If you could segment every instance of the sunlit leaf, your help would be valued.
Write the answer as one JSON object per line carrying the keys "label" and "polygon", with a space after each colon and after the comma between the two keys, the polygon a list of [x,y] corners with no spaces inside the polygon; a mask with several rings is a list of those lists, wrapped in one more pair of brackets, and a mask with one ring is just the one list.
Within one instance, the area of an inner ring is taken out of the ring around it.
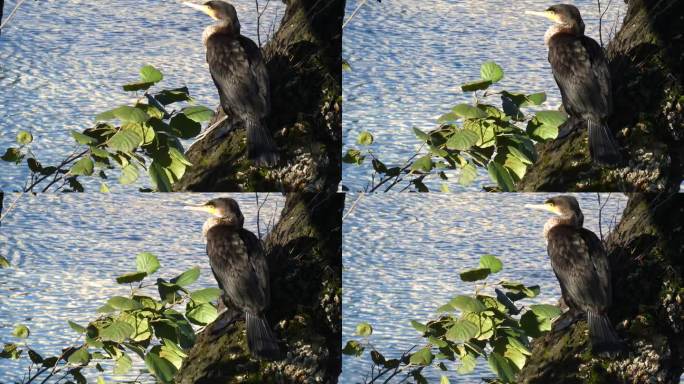
{"label": "sunlit leaf", "polygon": [[467,341],[475,337],[478,333],[478,326],[475,324],[467,320],[457,320],[447,332],[445,336],[448,340],[455,342]]}
{"label": "sunlit leaf", "polygon": [[204,303],[192,308],[186,313],[186,317],[191,321],[196,324],[201,325],[205,325],[212,322],[216,319],[218,315],[217,310],[214,306],[208,303]]}
{"label": "sunlit leaf", "polygon": [[369,132],[365,131],[360,133],[357,139],[357,144],[364,145],[370,145],[372,144],[374,140],[373,135]]}
{"label": "sunlit leaf", "polygon": [[450,136],[446,144],[447,148],[457,150],[464,151],[469,149],[476,144],[479,138],[477,134],[469,130],[458,129]]}
{"label": "sunlit leaf", "polygon": [[167,360],[154,353],[150,352],[145,357],[145,363],[149,371],[158,379],[165,383],[171,383],[175,374],[177,370],[173,364]]}
{"label": "sunlit leaf", "polygon": [[367,337],[371,335],[373,331],[373,330],[372,326],[368,323],[366,322],[362,322],[356,325],[356,335],[364,337]]}
{"label": "sunlit leaf", "polygon": [[509,361],[503,356],[497,353],[492,351],[489,355],[488,360],[489,365],[492,371],[505,383],[512,383],[515,378],[515,372]]}
{"label": "sunlit leaf", "polygon": [[78,161],[73,165],[69,171],[70,174],[75,175],[89,176],[93,174],[94,168],[94,163],[90,157],[84,157]]}
{"label": "sunlit leaf", "polygon": [[424,156],[419,158],[420,159],[415,160],[411,167],[411,170],[415,172],[419,172],[428,173],[432,170],[433,166],[432,158],[429,154]]}
{"label": "sunlit leaf", "polygon": [[122,342],[128,338],[134,336],[135,328],[127,322],[116,320],[104,328],[100,330],[99,334],[102,339],[106,341]]}
{"label": "sunlit leaf", "polygon": [[33,140],[33,136],[30,132],[21,130],[17,133],[16,138],[17,143],[21,145],[26,145],[30,144]]}
{"label": "sunlit leaf", "polygon": [[204,288],[206,289],[201,289],[190,293],[190,298],[197,304],[208,303],[219,298],[222,293],[222,290],[218,288]]}
{"label": "sunlit leaf", "polygon": [[476,299],[472,297],[463,295],[459,295],[451,299],[449,303],[450,305],[463,311],[472,312],[478,313],[484,311],[486,309],[482,303]]}
{"label": "sunlit leaf", "polygon": [[15,327],[12,332],[12,335],[19,338],[28,338],[30,334],[30,331],[28,327],[24,325],[21,324],[16,326]]}
{"label": "sunlit leaf", "polygon": [[68,323],[69,327],[75,331],[80,334],[82,334],[86,332],[86,328],[74,322],[70,321],[68,321]]}
{"label": "sunlit leaf", "polygon": [[485,112],[478,108],[467,104],[459,104],[452,108],[453,113],[466,118],[483,118],[487,116]]}
{"label": "sunlit leaf", "polygon": [[78,349],[74,352],[68,357],[68,363],[76,365],[83,365],[87,364],[90,360],[90,355],[86,346],[82,346],[82,347]]}
{"label": "sunlit leaf", "polygon": [[115,309],[120,310],[125,310],[138,309],[142,306],[136,301],[126,297],[120,296],[114,296],[107,301],[107,305]]}
{"label": "sunlit leaf", "polygon": [[199,267],[194,267],[184,272],[180,275],[172,279],[171,278],[171,283],[175,284],[179,286],[184,287],[189,285],[193,283],[199,278],[200,272]]}
{"label": "sunlit leaf", "polygon": [[155,188],[158,192],[172,192],[172,183],[168,175],[161,164],[155,160],[153,161],[148,170],[148,173],[153,184]]}
{"label": "sunlit leaf", "polygon": [[187,118],[193,121],[200,123],[209,120],[214,117],[214,111],[204,106],[190,106],[185,108],[181,111]]}
{"label": "sunlit leaf", "polygon": [[506,168],[494,161],[491,161],[488,165],[487,169],[491,180],[497,183],[498,186],[505,192],[511,192],[515,190],[514,182]]}
{"label": "sunlit leaf", "polygon": [[503,78],[504,74],[503,69],[499,65],[492,61],[485,61],[481,66],[480,72],[482,79],[491,81],[491,82],[495,83],[499,81]]}
{"label": "sunlit leaf", "polygon": [[531,310],[538,316],[542,318],[551,319],[558,317],[562,313],[561,309],[556,306],[552,305],[544,304],[536,304],[530,306]]}
{"label": "sunlit leaf", "polygon": [[136,255],[136,265],[137,271],[141,272],[145,272],[148,274],[152,274],[158,270],[160,266],[158,259],[155,255],[151,253],[144,252]]}
{"label": "sunlit leaf", "polygon": [[425,347],[416,352],[411,355],[410,359],[410,363],[417,365],[426,366],[431,364],[434,356],[429,348]]}
{"label": "sunlit leaf", "polygon": [[480,257],[479,266],[482,268],[488,268],[493,273],[497,273],[502,270],[503,264],[500,259],[493,255],[486,254]]}
{"label": "sunlit leaf", "polygon": [[128,130],[122,129],[109,139],[107,146],[114,150],[126,153],[130,152],[139,146],[142,142],[142,137],[136,131],[132,130]]}
{"label": "sunlit leaf", "polygon": [[144,65],[140,70],[140,77],[143,82],[148,82],[155,83],[159,82],[163,80],[163,74],[157,69],[151,65]]}

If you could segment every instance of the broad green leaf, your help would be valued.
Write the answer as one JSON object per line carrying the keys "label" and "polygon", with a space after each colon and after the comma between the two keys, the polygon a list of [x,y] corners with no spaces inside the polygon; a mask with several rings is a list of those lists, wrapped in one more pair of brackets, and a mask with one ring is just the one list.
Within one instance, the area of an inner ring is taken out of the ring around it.
{"label": "broad green leaf", "polygon": [[490,178],[492,181],[496,182],[499,187],[505,192],[511,192],[515,190],[514,182],[512,178],[504,166],[495,162],[496,161],[491,161],[487,167]]}
{"label": "broad green leaf", "polygon": [[128,273],[120,276],[116,278],[117,283],[122,284],[126,284],[130,283],[139,282],[143,280],[147,275],[147,273],[145,272],[134,272],[132,273]]}
{"label": "broad green leaf", "polygon": [[96,116],[96,121],[104,121],[118,119],[125,122],[137,122],[141,123],[147,121],[149,117],[142,109],[134,107],[126,106],[121,106],[116,108],[109,111],[104,112]]}
{"label": "broad green leaf", "polygon": [[28,327],[22,324],[16,326],[15,327],[12,332],[12,335],[19,338],[28,338],[30,334],[30,331]]}
{"label": "broad green leaf", "polygon": [[424,156],[419,158],[420,159],[415,160],[411,167],[411,170],[415,172],[429,173],[432,170],[433,166],[432,158],[429,154]]}
{"label": "broad green leaf", "polygon": [[545,332],[551,330],[551,322],[549,319],[541,318],[534,314],[534,311],[528,310],[521,316],[520,321],[521,328],[525,331],[526,335],[527,335],[533,338],[539,337],[541,335]]}
{"label": "broad green leaf", "polygon": [[145,357],[145,363],[149,371],[158,379],[165,383],[169,383],[173,382],[173,378],[177,370],[173,364],[167,360],[154,353],[150,352]]}
{"label": "broad green leaf", "polygon": [[519,340],[514,337],[507,336],[508,345],[512,348],[514,348],[521,352],[522,354],[530,356],[531,355],[531,351]]}
{"label": "broad green leaf", "polygon": [[356,335],[364,337],[367,337],[371,335],[373,331],[372,327],[369,323],[365,322],[360,322],[356,327]]}
{"label": "broad green leaf", "polygon": [[90,145],[95,144],[97,143],[97,139],[76,131],[75,130],[71,130],[70,132],[75,141],[80,144],[85,145]]}
{"label": "broad green leaf", "polygon": [[527,357],[518,350],[507,346],[503,356],[509,360],[513,367],[515,371],[519,371],[524,367]]}
{"label": "broad green leaf", "polygon": [[172,192],[172,183],[169,177],[164,168],[157,160],[153,161],[148,170],[148,173],[155,188],[159,192]]}
{"label": "broad green leaf", "polygon": [[467,341],[477,336],[479,329],[477,325],[467,320],[457,320],[453,325],[446,333],[445,337],[449,340],[455,342]]}
{"label": "broad green leaf", "polygon": [[414,320],[410,320],[412,321],[410,322],[413,328],[422,333],[425,333],[427,329],[426,325],[425,325]]}
{"label": "broad green leaf", "polygon": [[450,305],[463,311],[472,312],[478,313],[484,311],[486,309],[482,303],[476,299],[472,297],[463,295],[459,295],[451,299],[449,303]]}
{"label": "broad green leaf", "polygon": [[98,376],[96,383],[97,384],[106,384],[106,383],[105,379],[102,376]]}
{"label": "broad green leaf", "polygon": [[457,104],[452,110],[456,115],[461,116],[467,118],[483,118],[487,116],[485,112],[478,108],[467,104]]}
{"label": "broad green leaf", "polygon": [[142,306],[136,301],[126,297],[120,296],[114,296],[107,301],[107,305],[115,309],[120,310],[127,310],[138,309]]}
{"label": "broad green leaf", "polygon": [[21,152],[18,148],[11,147],[6,150],[5,154],[1,157],[1,159],[7,162],[13,162],[18,163],[23,157],[22,153]]}
{"label": "broad green leaf", "polygon": [[522,162],[526,164],[532,164],[533,162],[525,153],[514,146],[508,146],[507,148],[509,152],[517,158]]}
{"label": "broad green leaf", "polygon": [[90,360],[90,355],[86,346],[83,346],[71,354],[68,358],[68,363],[76,365],[83,365],[87,364]]}
{"label": "broad green leaf", "polygon": [[475,166],[470,163],[468,163],[462,167],[459,177],[459,184],[466,186],[471,184],[477,176],[477,170]]}
{"label": "broad green leaf", "polygon": [[160,266],[158,259],[154,254],[146,252],[142,252],[136,256],[136,268],[138,272],[145,272],[148,274],[152,274],[158,270]]}
{"label": "broad green leaf", "polygon": [[90,148],[91,154],[96,157],[103,159],[107,159],[110,155],[111,154],[107,151],[103,149],[98,147],[93,146],[91,147]]}
{"label": "broad green leaf", "polygon": [[503,356],[497,353],[492,351],[489,355],[488,360],[489,365],[492,371],[505,383],[510,383],[514,382],[515,372],[509,361]]}
{"label": "broad green leaf", "polygon": [[71,168],[69,172],[70,174],[75,175],[89,176],[93,174],[94,168],[94,163],[90,157],[84,157],[75,163]]}
{"label": "broad green leaf", "polygon": [[469,130],[458,129],[451,135],[446,143],[447,148],[451,149],[456,150],[464,151],[469,149],[478,142],[479,137],[476,133]]}
{"label": "broad green leaf", "polygon": [[482,280],[488,277],[491,271],[487,268],[480,268],[478,269],[474,269],[465,271],[459,274],[462,281],[469,282],[475,281]]}
{"label": "broad green leaf", "polygon": [[493,255],[486,254],[486,255],[481,256],[479,263],[480,268],[489,268],[491,273],[497,273],[502,270],[503,265],[500,259]]}
{"label": "broad green leaf", "polygon": [[449,377],[447,377],[443,375],[442,375],[440,379],[440,384],[450,384],[450,382],[448,378]]}
{"label": "broad green leaf", "polygon": [[189,139],[194,137],[198,135],[201,131],[202,125],[198,122],[193,120],[184,114],[178,114],[173,116],[169,122],[169,127],[173,130],[174,134],[183,139]]}
{"label": "broad green leaf", "polygon": [[477,363],[476,357],[471,354],[472,353],[468,353],[463,356],[459,358],[461,363],[457,369],[458,374],[467,374],[473,372],[476,366],[476,361]]}
{"label": "broad green leaf", "polygon": [[35,364],[41,364],[43,361],[43,357],[37,352],[32,349],[28,349],[28,354],[31,361]]}
{"label": "broad green leaf", "polygon": [[187,87],[183,87],[174,89],[167,90],[163,90],[153,96],[157,101],[163,105],[168,105],[176,102],[185,101],[191,101],[192,99],[189,95],[189,91]]}
{"label": "broad green leaf", "polygon": [[30,132],[21,130],[17,133],[16,138],[17,143],[21,145],[25,145],[29,144],[33,141],[33,137],[31,133]]}
{"label": "broad green leaf", "polygon": [[357,139],[357,144],[364,145],[370,145],[373,143],[374,139],[371,133],[366,131],[360,133]]}
{"label": "broad green leaf", "polygon": [[190,298],[197,304],[208,303],[219,298],[222,293],[222,290],[218,288],[207,288],[199,290],[190,293]]}
{"label": "broad green leaf", "polygon": [[209,120],[214,117],[214,111],[204,106],[190,106],[185,108],[181,111],[186,117],[193,121],[200,123]]}
{"label": "broad green leaf", "polygon": [[99,193],[109,193],[110,191],[110,190],[107,184],[103,182],[100,185]]}
{"label": "broad green leaf", "polygon": [[82,334],[86,332],[86,328],[74,322],[70,321],[68,321],[68,326],[69,324],[70,328],[77,332],[77,333]]}
{"label": "broad green leaf", "polygon": [[461,87],[462,91],[467,92],[472,92],[474,91],[487,89],[492,83],[492,81],[484,79],[480,79],[475,81],[465,83],[461,85]]}
{"label": "broad green leaf", "polygon": [[[456,121],[461,117],[452,112],[450,112],[440,116],[437,120],[437,124],[442,124],[448,122],[452,122]],[[425,135],[426,139],[427,141],[427,135]]]}
{"label": "broad green leaf", "polygon": [[528,123],[526,131],[529,135],[538,140],[542,141],[555,139],[558,135],[558,127],[542,124],[537,124],[532,120]]}
{"label": "broad green leaf", "polygon": [[134,82],[136,83],[131,83],[123,85],[123,90],[129,92],[137,91],[142,90],[146,90],[153,86],[155,84],[151,82]]}
{"label": "broad green leaf", "polygon": [[482,79],[491,81],[491,82],[495,83],[499,81],[503,78],[504,74],[503,69],[499,65],[492,61],[485,61],[481,66],[480,72]]}
{"label": "broad green leaf", "polygon": [[172,279],[171,278],[171,283],[175,284],[179,286],[184,287],[189,285],[195,282],[198,278],[200,274],[200,270],[199,267],[194,267],[184,272],[180,275]]}
{"label": "broad green leaf", "polygon": [[361,165],[363,162],[365,158],[365,156],[361,155],[361,151],[354,149],[349,149],[343,158],[343,162],[351,164]]}
{"label": "broad green leaf", "polygon": [[413,129],[414,133],[419,140],[424,141],[428,141],[430,136],[421,130],[415,127]]}
{"label": "broad green leaf", "polygon": [[134,131],[141,139],[140,145],[148,145],[154,142],[156,134],[153,128],[147,123],[127,123],[122,125],[122,129]]}
{"label": "broad green leaf", "polygon": [[110,138],[107,145],[111,149],[125,153],[129,153],[139,146],[142,142],[142,137],[136,131],[132,130],[122,129]]}
{"label": "broad green leaf", "polygon": [[139,171],[137,166],[131,163],[129,163],[121,169],[121,174],[118,180],[119,180],[120,184],[124,185],[128,185],[132,184],[138,180],[139,176]]}
{"label": "broad green leaf", "polygon": [[431,364],[434,356],[429,348],[425,347],[410,356],[410,363],[416,365],[427,366]]}
{"label": "broad green leaf", "polygon": [[519,179],[523,178],[527,170],[527,165],[514,156],[510,154],[506,154],[506,159],[504,163],[504,167],[508,169],[511,176],[515,175]]}
{"label": "broad green leaf", "polygon": [[567,115],[559,111],[540,111],[535,114],[536,119],[539,123],[553,127],[557,127],[561,125],[567,119]]}
{"label": "broad green leaf", "polygon": [[543,92],[539,92],[541,93],[536,93],[528,95],[527,96],[527,101],[522,105],[539,105],[546,101],[546,94]]}
{"label": "broad green leaf", "polygon": [[189,320],[196,324],[201,325],[205,325],[212,322],[216,319],[218,315],[217,310],[214,306],[209,303],[205,303],[197,306],[187,311],[186,316]]}
{"label": "broad green leaf", "polygon": [[562,312],[561,309],[556,306],[552,305],[544,304],[536,304],[530,306],[531,310],[539,317],[548,319],[552,319],[559,316]]}
{"label": "broad green leaf", "polygon": [[126,354],[122,354],[120,357],[115,360],[115,365],[113,371],[114,375],[123,375],[129,372],[132,367],[132,361],[130,357]]}
{"label": "broad green leaf", "polygon": [[342,351],[343,354],[351,356],[355,356],[357,357],[361,356],[365,348],[359,343],[358,342],[354,340],[349,340],[345,346]]}
{"label": "broad green leaf", "polygon": [[10,262],[4,257],[0,255],[0,268],[10,268],[11,266]]}
{"label": "broad green leaf", "polygon": [[144,65],[140,70],[140,77],[143,82],[157,83],[163,80],[163,74],[152,65]]}
{"label": "broad green leaf", "polygon": [[135,332],[135,328],[131,325],[124,321],[116,320],[104,328],[100,330],[99,335],[104,341],[112,341],[120,343],[133,336]]}

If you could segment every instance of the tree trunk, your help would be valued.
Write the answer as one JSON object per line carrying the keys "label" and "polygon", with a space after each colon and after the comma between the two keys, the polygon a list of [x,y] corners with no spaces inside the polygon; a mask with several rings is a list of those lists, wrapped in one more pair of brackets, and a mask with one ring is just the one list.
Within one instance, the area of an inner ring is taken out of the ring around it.
{"label": "tree trunk", "polygon": [[684,364],[684,280],[683,276],[684,228],[684,194],[635,194],[630,196],[620,223],[606,240],[608,253],[611,261],[614,298],[609,315],[620,337],[626,340],[630,354],[615,359],[594,357],[590,354],[586,322],[581,321],[565,330],[548,334],[533,342],[532,356],[518,378],[518,383],[679,383]]}
{"label": "tree trunk", "polygon": [[682,171],[684,155],[684,95],[683,91],[684,39],[681,33],[681,26],[684,19],[684,2],[677,0],[630,0],[622,27],[607,48],[613,87],[614,111],[608,123],[623,148],[628,166],[611,170],[593,165],[589,157],[586,128],[564,139],[543,144],[538,147],[539,158],[519,184],[519,190],[532,191],[677,191],[682,181]]}
{"label": "tree trunk", "polygon": [[269,323],[276,328],[278,338],[283,340],[283,360],[274,362],[251,360],[247,349],[243,321],[238,322],[217,340],[209,340],[205,332],[199,335],[196,344],[191,350],[176,378],[176,382],[183,384],[200,383],[336,383],[341,370],[341,219],[344,202],[344,194],[311,193],[288,195],[279,221],[265,240],[265,249],[268,255],[271,278],[271,307],[268,314]]}
{"label": "tree trunk", "polygon": [[[255,167],[247,158],[245,132],[241,122],[230,118],[223,124],[238,127],[216,143],[211,134],[185,154],[194,165],[175,186],[175,190],[190,191],[336,191],[341,175],[341,28],[345,0],[283,0],[287,5],[280,28],[262,50],[270,76],[272,109],[269,126],[280,149],[281,161],[278,167],[271,169]],[[225,115],[219,105],[216,120]]]}

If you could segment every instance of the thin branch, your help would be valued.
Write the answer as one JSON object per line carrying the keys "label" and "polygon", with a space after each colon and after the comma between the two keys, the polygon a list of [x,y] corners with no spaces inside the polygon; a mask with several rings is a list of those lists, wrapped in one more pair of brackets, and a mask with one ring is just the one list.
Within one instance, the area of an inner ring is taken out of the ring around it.
{"label": "thin branch", "polygon": [[11,13],[10,14],[6,19],[4,22],[0,23],[0,30],[1,30],[8,24],[10,20],[14,18],[16,13],[18,9],[26,0],[20,0],[15,6]]}
{"label": "thin branch", "polygon": [[26,193],[22,191],[10,205],[9,207],[4,210],[4,214],[0,214],[0,222],[2,222],[12,210],[20,199]]}
{"label": "thin branch", "polygon": [[343,30],[349,22],[354,18],[359,11],[362,6],[368,1],[366,0],[362,0],[359,4],[354,10],[347,20],[343,23],[342,28]]}
{"label": "thin branch", "polygon": [[356,206],[364,196],[366,194],[364,193],[360,193],[358,197],[353,203],[350,207],[348,211],[343,215],[342,220],[344,223],[345,218],[353,211]]}

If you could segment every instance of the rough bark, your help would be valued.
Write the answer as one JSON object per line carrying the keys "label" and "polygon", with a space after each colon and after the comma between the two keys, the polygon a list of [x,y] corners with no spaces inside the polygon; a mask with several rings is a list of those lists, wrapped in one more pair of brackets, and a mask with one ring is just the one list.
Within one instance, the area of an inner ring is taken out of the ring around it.
{"label": "rough bark", "polygon": [[[175,187],[178,191],[336,191],[341,175],[341,27],[345,0],[283,0],[287,5],[280,28],[262,50],[270,76],[272,111],[268,124],[280,149],[281,160],[279,165],[272,169],[255,167],[247,158],[245,132],[241,122],[230,118],[224,123],[236,127],[229,135],[220,139],[216,145],[213,135],[209,135],[185,155],[194,164]],[[219,106],[216,119],[222,118],[224,114]]]}
{"label": "rough bark", "polygon": [[520,191],[677,191],[682,181],[682,164],[684,157],[684,95],[683,91],[684,39],[681,33],[681,26],[684,19],[684,4],[679,0],[630,0],[621,29],[606,48],[612,77],[614,100],[614,112],[608,123],[621,145],[627,161],[625,166],[613,169],[592,165],[588,152],[587,135],[585,128],[562,140],[549,142],[538,147],[539,161],[533,165],[518,186]]}
{"label": "rough bark", "polygon": [[615,325],[619,336],[627,341],[629,353],[615,359],[594,357],[590,354],[586,322],[582,320],[566,330],[547,334],[533,343],[532,355],[518,378],[518,383],[679,383],[684,365],[684,282],[683,274],[684,260],[684,194],[635,194],[630,196],[620,223],[606,240],[608,253],[611,261],[614,298],[609,316]]}
{"label": "rough bark", "polygon": [[269,261],[271,280],[272,305],[267,316],[270,324],[275,326],[284,354],[284,360],[273,362],[260,362],[250,358],[245,339],[244,322],[240,321],[231,327],[228,332],[215,341],[209,340],[206,333],[200,334],[177,376],[176,382],[181,384],[200,383],[213,384],[238,383],[336,383],[341,367],[341,217],[344,201],[344,194],[306,193],[288,195],[280,220],[264,241]]}

